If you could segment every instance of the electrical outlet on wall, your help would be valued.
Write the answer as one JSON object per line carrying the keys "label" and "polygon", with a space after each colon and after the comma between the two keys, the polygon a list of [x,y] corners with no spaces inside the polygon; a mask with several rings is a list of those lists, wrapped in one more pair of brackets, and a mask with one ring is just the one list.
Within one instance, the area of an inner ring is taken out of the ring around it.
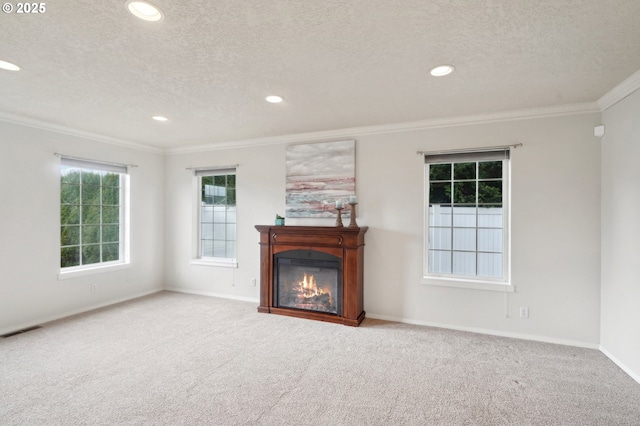
{"label": "electrical outlet on wall", "polygon": [[251,285],[252,287],[256,287],[257,283],[257,279],[256,278],[252,278],[251,281]]}
{"label": "electrical outlet on wall", "polygon": [[529,308],[527,307],[521,307],[520,306],[519,311],[520,318],[528,318],[529,316]]}
{"label": "electrical outlet on wall", "polygon": [[96,283],[92,283],[91,286],[91,293],[96,293],[97,289],[97,285]]}

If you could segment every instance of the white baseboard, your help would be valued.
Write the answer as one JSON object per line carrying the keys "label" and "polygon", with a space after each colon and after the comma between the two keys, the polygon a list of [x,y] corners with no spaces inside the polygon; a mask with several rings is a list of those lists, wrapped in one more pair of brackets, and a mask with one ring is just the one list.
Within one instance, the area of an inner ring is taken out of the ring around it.
{"label": "white baseboard", "polygon": [[238,296],[227,294],[211,292],[178,287],[165,287],[165,290],[175,292],[213,297],[242,301],[246,302],[259,303],[259,298],[254,298],[248,297]]}
{"label": "white baseboard", "polygon": [[417,325],[448,329],[496,336],[505,337],[549,343],[593,349],[599,349],[599,345],[595,343],[584,342],[545,336],[533,335],[495,330],[461,326],[415,320],[376,314],[367,312],[367,318],[378,319]]}
{"label": "white baseboard", "polygon": [[126,297],[116,299],[101,303],[88,306],[82,308],[76,309],[37,319],[20,324],[14,325],[1,329],[0,330],[0,335],[8,334],[17,331],[44,324],[53,321],[101,308],[123,302],[142,297],[163,291],[163,289],[156,289],[134,294]]}
{"label": "white baseboard", "polygon": [[599,350],[633,379],[640,384],[640,374],[638,374],[632,370],[613,355],[600,344]]}

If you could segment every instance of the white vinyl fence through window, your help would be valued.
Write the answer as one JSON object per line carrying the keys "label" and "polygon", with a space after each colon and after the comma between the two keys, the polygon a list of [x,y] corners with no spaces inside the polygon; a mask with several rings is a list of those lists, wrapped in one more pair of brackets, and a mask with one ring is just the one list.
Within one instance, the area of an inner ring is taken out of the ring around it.
{"label": "white vinyl fence through window", "polygon": [[503,277],[503,207],[453,207],[449,205],[432,204],[429,209],[429,257],[428,261],[430,273],[494,277]]}

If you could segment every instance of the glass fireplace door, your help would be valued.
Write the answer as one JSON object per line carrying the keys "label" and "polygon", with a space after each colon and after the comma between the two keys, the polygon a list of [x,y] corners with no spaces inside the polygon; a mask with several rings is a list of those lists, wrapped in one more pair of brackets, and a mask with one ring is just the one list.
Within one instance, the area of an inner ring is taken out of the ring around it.
{"label": "glass fireplace door", "polygon": [[281,255],[277,257],[274,281],[274,295],[278,307],[307,310],[335,314],[341,313],[341,262],[337,260],[326,260],[327,255],[321,252],[316,255],[300,255],[295,252]]}

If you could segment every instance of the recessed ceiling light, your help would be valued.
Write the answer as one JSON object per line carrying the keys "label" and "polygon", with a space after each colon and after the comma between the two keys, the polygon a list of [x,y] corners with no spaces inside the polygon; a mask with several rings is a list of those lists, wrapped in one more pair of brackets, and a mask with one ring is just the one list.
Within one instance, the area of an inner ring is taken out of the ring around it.
{"label": "recessed ceiling light", "polygon": [[5,70],[14,71],[19,71],[20,69],[20,67],[12,63],[5,61],[0,60],[0,68]]}
{"label": "recessed ceiling light", "polygon": [[430,70],[430,74],[437,77],[444,76],[451,74],[453,72],[455,68],[451,65],[440,65]]}
{"label": "recessed ceiling light", "polygon": [[163,116],[155,115],[156,116],[152,116],[152,120],[153,119],[157,121],[164,122],[168,121],[168,118],[167,118]]}
{"label": "recessed ceiling light", "polygon": [[271,95],[273,96],[268,96],[264,99],[268,102],[273,103],[279,103],[283,101],[283,98],[279,96]]}
{"label": "recessed ceiling light", "polygon": [[156,6],[148,2],[144,1],[129,0],[126,2],[126,6],[130,13],[139,18],[148,21],[159,21],[163,19],[163,14],[161,10]]}

